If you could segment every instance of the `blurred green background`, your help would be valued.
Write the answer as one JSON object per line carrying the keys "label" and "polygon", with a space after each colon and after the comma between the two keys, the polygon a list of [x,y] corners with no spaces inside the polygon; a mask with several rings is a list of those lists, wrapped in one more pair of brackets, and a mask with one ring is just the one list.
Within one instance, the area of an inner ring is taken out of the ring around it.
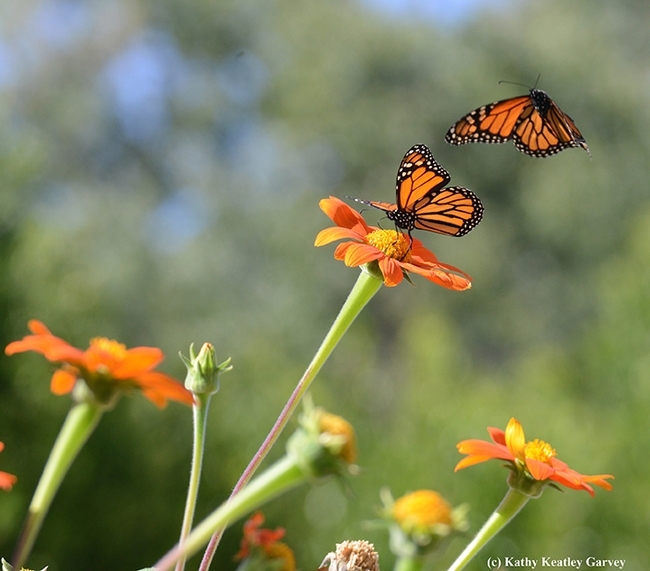
{"label": "blurred green background", "polygon": [[[487,555],[622,558],[630,571],[650,569],[650,253],[650,4],[644,0],[495,0],[452,2],[417,0],[157,0],[7,0],[0,8],[0,333],[3,345],[26,334],[27,319],[40,318],[58,335],[81,347],[100,334],[134,345],[158,345],[168,354],[162,370],[182,379],[185,371],[176,354],[211,340],[221,359],[232,356],[234,366],[212,404],[199,518],[224,499],[267,432],[338,311],[358,274],[332,258],[333,247],[313,248],[315,233],[330,225],[316,203],[330,194],[391,201],[399,160],[412,144],[425,142],[456,183],[471,187],[485,203],[484,221],[462,240],[422,233],[418,237],[442,259],[474,276],[472,291],[449,292],[415,276],[415,287],[382,288],[338,347],[313,386],[315,401],[352,421],[358,431],[361,472],[347,491],[335,482],[300,489],[267,505],[267,525],[284,527],[302,570],[314,569],[337,541],[365,538],[377,544],[384,570],[393,566],[384,532],[363,527],[375,514],[382,485],[397,495],[423,487],[437,489],[455,505],[468,501],[474,533],[506,492],[506,472],[495,461],[454,474],[458,440],[487,437],[486,426],[504,427],[511,415],[521,420],[529,438],[544,438],[578,472],[616,474],[612,493],[547,492],[528,507],[468,568],[484,569]],[[76,461],[52,507],[29,563],[31,568],[125,570],[152,565],[178,538],[190,457],[191,413],[176,403],[161,412],[140,396],[123,400],[103,421]],[[13,492],[0,494],[0,554],[9,557],[38,477],[70,403],[48,393],[51,366],[35,353],[0,359],[0,468],[19,476]],[[512,144],[448,146],[443,135],[457,118],[479,105],[526,92],[499,79],[532,85],[541,73],[540,85],[578,123],[594,157],[574,148],[540,161],[520,154]],[[242,522],[227,532],[214,568],[232,569]],[[463,549],[460,538],[436,564],[441,570]],[[270,459],[279,457],[294,421]],[[376,224],[382,213],[368,211],[365,218]]]}

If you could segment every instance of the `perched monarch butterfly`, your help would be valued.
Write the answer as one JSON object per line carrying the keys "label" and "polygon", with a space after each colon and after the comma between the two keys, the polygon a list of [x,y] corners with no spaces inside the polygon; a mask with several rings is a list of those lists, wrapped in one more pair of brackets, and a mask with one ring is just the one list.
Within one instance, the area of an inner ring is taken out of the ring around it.
{"label": "perched monarch butterfly", "polygon": [[495,143],[504,143],[512,139],[517,149],[530,156],[542,158],[572,147],[581,147],[591,156],[585,140],[572,119],[560,109],[556,103],[543,91],[532,87],[528,94],[495,102],[475,109],[460,119],[448,130],[445,139],[449,144],[458,145],[474,142]]}
{"label": "perched monarch butterfly", "polygon": [[386,202],[368,201],[354,198],[359,202],[383,210],[389,219],[393,221],[398,228],[407,231],[410,236],[412,229],[424,230],[452,236],[461,236],[468,233],[481,221],[484,209],[480,199],[470,190],[461,186],[444,187],[452,179],[447,171],[437,163],[428,147],[422,144],[412,146],[405,155],[398,170],[396,182],[396,204]]}

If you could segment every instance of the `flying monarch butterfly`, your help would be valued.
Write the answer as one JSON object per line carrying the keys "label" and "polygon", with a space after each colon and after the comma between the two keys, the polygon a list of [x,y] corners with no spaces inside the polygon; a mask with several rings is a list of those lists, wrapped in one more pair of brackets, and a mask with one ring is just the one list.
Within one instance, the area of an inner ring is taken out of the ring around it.
{"label": "flying monarch butterfly", "polygon": [[452,179],[447,171],[439,165],[426,145],[418,144],[409,149],[402,160],[397,173],[396,186],[396,204],[358,199],[354,200],[382,210],[397,227],[408,232],[409,237],[413,229],[424,230],[452,236],[464,236],[481,221],[484,209],[480,199],[470,190],[461,186],[444,187]]}
{"label": "flying monarch butterfly", "polygon": [[532,87],[528,94],[495,102],[475,109],[457,121],[446,133],[445,139],[449,144],[458,145],[474,142],[495,143],[504,143],[511,139],[519,151],[533,157],[547,157],[568,148],[581,147],[591,156],[585,140],[572,119],[543,91]]}

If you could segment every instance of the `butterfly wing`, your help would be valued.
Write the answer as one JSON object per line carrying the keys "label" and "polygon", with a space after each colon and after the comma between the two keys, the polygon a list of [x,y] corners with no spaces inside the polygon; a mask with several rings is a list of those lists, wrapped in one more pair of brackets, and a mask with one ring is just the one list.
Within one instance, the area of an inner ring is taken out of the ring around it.
{"label": "butterfly wing", "polygon": [[415,214],[415,228],[457,237],[465,235],[479,223],[483,216],[484,208],[479,198],[469,189],[459,186],[445,187],[438,192],[425,197],[416,205]]}
{"label": "butterfly wing", "polygon": [[521,152],[536,157],[546,157],[557,153],[567,148],[582,147],[590,155],[586,142],[572,119],[559,108],[545,93],[541,92],[547,99],[544,106],[536,105],[530,115],[522,118],[513,135],[514,144]]}
{"label": "butterfly wing", "polygon": [[426,145],[418,144],[409,149],[402,160],[396,177],[396,200],[398,210],[412,211],[414,207],[421,199],[446,185],[451,179],[449,174],[434,158],[430,150]]}
{"label": "butterfly wing", "polygon": [[519,120],[525,114],[534,111],[534,104],[529,94],[499,101],[477,108],[459,119],[446,133],[445,139],[449,144],[458,145],[475,142],[492,143],[505,143],[511,138]]}
{"label": "butterfly wing", "polygon": [[582,147],[590,154],[585,141],[572,119],[560,109],[557,105],[544,91],[532,88],[529,94],[499,101],[476,109],[458,120],[448,131],[445,138],[448,143],[458,145],[472,142],[503,143],[512,139],[518,150],[532,157],[546,157],[572,147]]}
{"label": "butterfly wing", "polygon": [[450,175],[434,158],[430,150],[426,145],[418,144],[409,149],[402,159],[396,178],[396,204],[374,201],[355,199],[359,202],[380,209],[387,213],[388,218],[394,222],[397,227],[410,232],[415,226],[416,215],[414,208],[422,199],[434,193],[450,181]]}
{"label": "butterfly wing", "polygon": [[355,198],[356,201],[379,209],[387,213],[387,217],[394,222],[397,227],[410,233],[414,228],[452,236],[463,236],[479,223],[483,214],[483,207],[477,196],[471,190],[461,187],[444,187],[451,179],[449,173],[435,160],[427,145],[420,144],[412,147],[405,155],[398,170],[396,185],[396,204],[386,202],[370,201]]}
{"label": "butterfly wing", "polygon": [[393,219],[397,225],[409,231],[415,228],[452,236],[462,236],[474,228],[482,218],[483,207],[477,196],[471,190],[461,187],[445,187],[451,179],[450,175],[434,158],[429,148],[424,145],[415,145],[405,155],[398,169],[396,191],[397,195],[397,210],[389,214],[389,218]]}

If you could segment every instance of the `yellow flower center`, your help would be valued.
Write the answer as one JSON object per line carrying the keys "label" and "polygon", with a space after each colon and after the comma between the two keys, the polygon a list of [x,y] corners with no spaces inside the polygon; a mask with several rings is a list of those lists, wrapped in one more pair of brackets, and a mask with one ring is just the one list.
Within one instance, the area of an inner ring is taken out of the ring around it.
{"label": "yellow flower center", "polygon": [[410,252],[411,248],[411,242],[409,238],[402,233],[395,230],[385,230],[379,229],[372,232],[366,236],[368,244],[380,250],[388,257],[401,261],[410,262],[411,256]]}
{"label": "yellow flower center", "polygon": [[89,348],[86,352],[86,358],[89,368],[103,374],[109,374],[115,365],[123,361],[126,356],[127,349],[125,345],[103,337],[99,337],[91,339]]}
{"label": "yellow flower center", "polygon": [[556,456],[556,452],[547,442],[537,439],[525,444],[524,453],[526,458],[534,459],[547,464],[549,463],[550,459]]}
{"label": "yellow flower center", "polygon": [[438,493],[430,490],[419,490],[401,497],[395,501],[393,508],[393,517],[406,532],[417,531],[424,531],[436,525],[440,524],[451,525],[452,521],[450,505]]}

